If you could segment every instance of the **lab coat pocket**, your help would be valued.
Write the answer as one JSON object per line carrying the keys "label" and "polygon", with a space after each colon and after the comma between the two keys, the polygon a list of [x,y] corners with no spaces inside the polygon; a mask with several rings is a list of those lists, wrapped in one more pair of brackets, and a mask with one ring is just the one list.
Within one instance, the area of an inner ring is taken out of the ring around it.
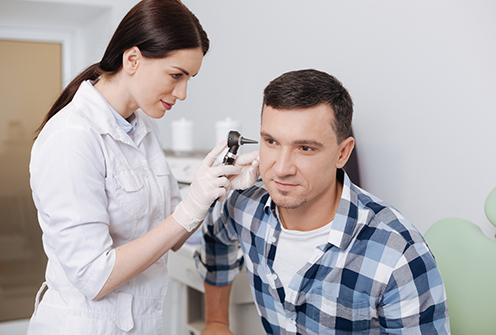
{"label": "lab coat pocket", "polygon": [[113,314],[108,311],[104,312],[99,310],[84,310],[70,311],[66,317],[63,334],[76,335],[106,335],[126,333],[131,331],[134,327],[133,310],[133,295],[125,292],[110,293],[108,298],[113,301]]}
{"label": "lab coat pocket", "polygon": [[117,308],[117,327],[125,332],[129,332],[134,326],[132,311],[132,307],[133,295],[129,293],[118,292],[116,310]]}
{"label": "lab coat pocket", "polygon": [[138,217],[143,212],[147,205],[148,201],[147,195],[145,191],[143,178],[139,171],[129,170],[123,170],[115,173],[114,177],[116,181],[116,198],[119,204],[119,207],[128,214],[134,217]]}
{"label": "lab coat pocket", "polygon": [[[162,155],[151,159],[149,165],[150,163],[150,168],[153,173],[155,179],[157,183],[157,188],[158,192],[155,196],[159,204],[163,204],[165,210],[166,209],[170,208],[171,195],[170,174],[170,168],[164,156]],[[164,213],[164,219],[168,214],[169,213]]]}
{"label": "lab coat pocket", "polygon": [[150,161],[150,167],[155,175],[159,177],[168,177],[170,174],[170,168],[164,156],[157,156]]}
{"label": "lab coat pocket", "polygon": [[63,334],[68,335],[109,335],[116,334],[116,322],[108,318],[99,318],[93,317],[86,315],[81,315],[67,314],[65,321]]}

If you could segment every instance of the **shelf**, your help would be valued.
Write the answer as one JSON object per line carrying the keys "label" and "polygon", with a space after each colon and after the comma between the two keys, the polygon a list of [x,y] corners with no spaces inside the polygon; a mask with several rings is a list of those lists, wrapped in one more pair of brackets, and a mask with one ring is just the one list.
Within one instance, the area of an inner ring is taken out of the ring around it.
{"label": "shelf", "polygon": [[202,320],[197,320],[187,324],[187,328],[190,335],[200,335],[200,334],[203,329],[205,325],[204,321]]}

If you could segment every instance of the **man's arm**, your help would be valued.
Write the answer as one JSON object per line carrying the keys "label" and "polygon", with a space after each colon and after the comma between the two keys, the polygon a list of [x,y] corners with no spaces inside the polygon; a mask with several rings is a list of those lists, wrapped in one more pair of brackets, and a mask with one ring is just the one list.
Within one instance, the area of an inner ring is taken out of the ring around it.
{"label": "man's arm", "polygon": [[216,286],[204,283],[205,295],[205,321],[206,325],[201,334],[203,335],[214,334],[219,334],[232,335],[233,333],[229,329],[229,307],[230,295],[232,284],[224,286]]}
{"label": "man's arm", "polygon": [[450,333],[447,301],[443,281],[434,259],[425,243],[416,243],[408,247],[393,273],[378,310],[381,327],[381,334],[434,334],[446,335]]}

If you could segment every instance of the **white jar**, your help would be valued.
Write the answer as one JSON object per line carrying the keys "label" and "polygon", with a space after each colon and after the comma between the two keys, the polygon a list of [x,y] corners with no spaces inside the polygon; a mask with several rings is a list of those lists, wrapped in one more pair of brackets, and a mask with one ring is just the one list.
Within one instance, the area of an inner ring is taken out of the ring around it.
{"label": "white jar", "polygon": [[193,122],[190,121],[183,117],[180,119],[172,122],[171,127],[172,125],[172,150],[175,152],[188,152],[193,151]]}

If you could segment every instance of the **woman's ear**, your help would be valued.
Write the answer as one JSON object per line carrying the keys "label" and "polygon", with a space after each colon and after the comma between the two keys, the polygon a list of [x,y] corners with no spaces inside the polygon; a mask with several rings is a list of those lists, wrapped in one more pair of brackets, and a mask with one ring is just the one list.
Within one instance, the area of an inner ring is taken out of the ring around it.
{"label": "woman's ear", "polygon": [[141,52],[138,47],[135,46],[131,48],[126,50],[123,54],[123,58],[122,62],[124,71],[130,75],[132,75],[135,73],[139,66],[140,61],[143,59]]}
{"label": "woman's ear", "polygon": [[349,158],[353,150],[354,146],[354,138],[350,136],[346,139],[339,145],[340,149],[340,152],[338,158],[336,162],[336,168],[341,168],[345,165]]}

